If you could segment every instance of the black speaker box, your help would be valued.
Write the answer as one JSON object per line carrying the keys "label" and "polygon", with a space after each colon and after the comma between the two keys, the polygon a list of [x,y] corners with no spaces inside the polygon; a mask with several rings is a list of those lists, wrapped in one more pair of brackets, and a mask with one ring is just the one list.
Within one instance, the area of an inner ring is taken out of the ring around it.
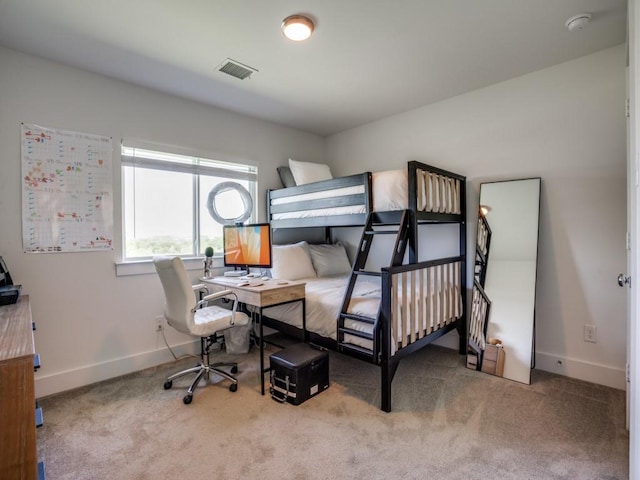
{"label": "black speaker box", "polygon": [[281,402],[287,402],[294,405],[298,405],[329,388],[329,353],[312,347],[307,344],[302,343],[290,346],[270,356],[270,391],[272,398]]}

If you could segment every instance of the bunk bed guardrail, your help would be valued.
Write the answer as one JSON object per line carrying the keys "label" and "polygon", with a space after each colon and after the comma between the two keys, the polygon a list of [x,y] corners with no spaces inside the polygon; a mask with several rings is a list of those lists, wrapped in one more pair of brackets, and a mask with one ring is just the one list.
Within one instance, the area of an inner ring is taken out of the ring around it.
{"label": "bunk bed guardrail", "polygon": [[458,222],[464,213],[465,192],[464,188],[466,177],[415,161],[409,161],[408,166],[408,193],[409,209],[416,213],[418,221],[426,221],[431,220],[441,222]]}
{"label": "bunk bed guardrail", "polygon": [[466,290],[463,286],[465,282],[465,255],[459,256],[386,268],[382,268],[382,291],[380,323],[381,350],[378,363],[381,367],[382,409],[389,412],[391,408],[391,384],[401,358],[421,348],[456,328],[460,337],[459,352],[463,354],[466,348]]}
{"label": "bunk bed guardrail", "polygon": [[[318,226],[347,226],[364,224],[366,215],[372,208],[371,172],[364,173],[331,179],[298,186],[271,190],[267,190],[267,217],[274,228],[300,228]],[[347,207],[350,213],[343,213],[327,215],[317,215],[313,212],[344,208]],[[298,215],[289,216],[293,213]]]}

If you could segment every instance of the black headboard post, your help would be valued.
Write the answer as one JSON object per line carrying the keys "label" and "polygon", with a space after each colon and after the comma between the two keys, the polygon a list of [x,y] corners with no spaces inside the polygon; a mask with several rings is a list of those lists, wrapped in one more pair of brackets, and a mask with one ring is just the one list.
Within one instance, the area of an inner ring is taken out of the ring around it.
{"label": "black headboard post", "polygon": [[462,219],[459,225],[459,238],[460,243],[459,250],[460,254],[463,258],[461,269],[461,283],[462,311],[462,319],[458,332],[460,337],[459,350],[460,354],[464,354],[466,349],[468,326],[467,291],[467,264],[466,260],[467,256],[467,249],[466,206],[467,202],[466,193],[466,177],[460,178],[460,194],[459,199]]}
{"label": "black headboard post", "polygon": [[407,207],[411,216],[411,229],[412,227],[409,255],[409,262],[413,263],[417,262],[419,258],[418,245],[419,243],[417,239],[418,238],[417,211],[417,191],[418,187],[417,180],[417,174],[418,162],[414,161],[410,161],[407,163],[408,185],[408,202]]}
{"label": "black headboard post", "polygon": [[365,209],[366,213],[372,212],[373,208],[373,204],[372,179],[372,172],[363,172],[364,177],[363,182],[364,180],[365,196]]}
{"label": "black headboard post", "polygon": [[267,222],[271,222],[271,206],[270,195],[271,189],[267,189],[266,192],[266,203],[265,201],[266,207],[266,217],[265,217]]}

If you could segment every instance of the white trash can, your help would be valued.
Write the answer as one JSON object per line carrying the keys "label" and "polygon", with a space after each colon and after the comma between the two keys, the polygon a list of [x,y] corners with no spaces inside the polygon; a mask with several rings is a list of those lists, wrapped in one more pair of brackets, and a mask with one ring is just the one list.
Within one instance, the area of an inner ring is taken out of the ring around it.
{"label": "white trash can", "polygon": [[247,325],[239,326],[228,329],[224,331],[224,335],[226,352],[230,354],[244,354],[248,353],[250,346],[250,337],[252,324],[250,321]]}

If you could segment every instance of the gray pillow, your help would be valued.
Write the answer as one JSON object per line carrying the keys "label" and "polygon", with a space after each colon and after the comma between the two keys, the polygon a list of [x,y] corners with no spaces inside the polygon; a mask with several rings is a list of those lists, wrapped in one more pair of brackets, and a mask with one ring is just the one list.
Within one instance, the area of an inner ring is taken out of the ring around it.
{"label": "gray pillow", "polygon": [[291,171],[290,167],[286,166],[277,167],[277,171],[280,177],[282,183],[285,188],[288,187],[296,186],[296,183]]}
{"label": "gray pillow", "polygon": [[322,277],[339,275],[343,275],[351,273],[351,264],[348,258],[345,248],[341,242],[334,244],[310,244],[308,245],[312,263],[315,271],[318,277]]}

